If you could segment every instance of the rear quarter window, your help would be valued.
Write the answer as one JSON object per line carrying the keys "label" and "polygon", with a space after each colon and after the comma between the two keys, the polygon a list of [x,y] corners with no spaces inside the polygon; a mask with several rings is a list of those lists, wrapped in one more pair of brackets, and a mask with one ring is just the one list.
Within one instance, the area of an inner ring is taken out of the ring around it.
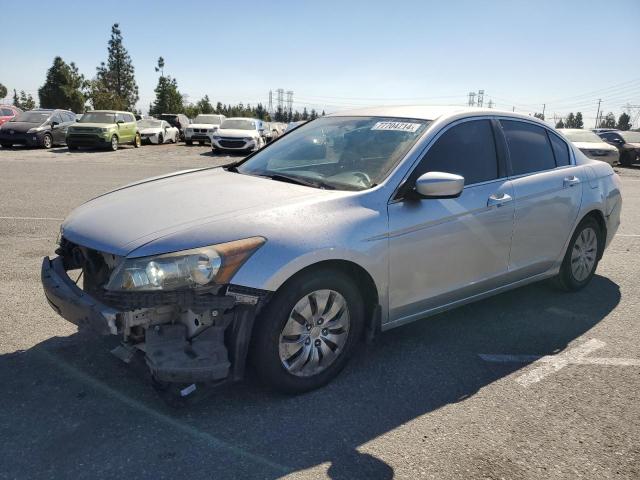
{"label": "rear quarter window", "polygon": [[515,120],[500,120],[501,125],[507,142],[513,175],[520,175],[552,169],[556,167],[556,163],[550,142],[544,128],[536,125]]}
{"label": "rear quarter window", "polygon": [[549,138],[551,142],[557,166],[565,166],[570,164],[570,159],[569,150],[567,144],[561,139],[552,133],[548,133]]}

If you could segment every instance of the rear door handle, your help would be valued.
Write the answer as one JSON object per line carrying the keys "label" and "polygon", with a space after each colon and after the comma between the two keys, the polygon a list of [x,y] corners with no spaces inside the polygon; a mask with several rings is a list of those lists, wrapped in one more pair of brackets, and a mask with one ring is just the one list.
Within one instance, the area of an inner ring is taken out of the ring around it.
{"label": "rear door handle", "polygon": [[574,176],[569,176],[564,178],[563,185],[565,187],[572,187],[579,184],[580,183],[580,179],[578,177]]}
{"label": "rear door handle", "polygon": [[495,193],[489,196],[487,203],[488,207],[494,206],[499,207],[503,205],[512,201],[514,199],[510,195],[501,192],[499,193]]}

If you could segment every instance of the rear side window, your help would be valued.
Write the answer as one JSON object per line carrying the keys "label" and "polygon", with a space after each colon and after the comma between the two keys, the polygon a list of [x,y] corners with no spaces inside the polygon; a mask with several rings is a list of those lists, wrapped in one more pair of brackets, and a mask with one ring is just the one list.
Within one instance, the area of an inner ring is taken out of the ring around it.
{"label": "rear side window", "polygon": [[3,108],[1,109],[0,109],[3,116],[13,116],[14,114],[13,110],[4,108]]}
{"label": "rear side window", "polygon": [[427,172],[436,171],[457,174],[465,177],[465,185],[498,179],[498,164],[492,126],[490,120],[474,120],[455,125],[446,131],[427,152],[414,174],[415,178]]}
{"label": "rear side window", "polygon": [[551,141],[553,152],[555,156],[556,164],[558,167],[565,166],[570,164],[570,160],[568,147],[566,143],[555,135],[551,133],[548,133],[549,138]]}
{"label": "rear side window", "polygon": [[556,168],[555,158],[551,146],[544,128],[531,124],[523,122],[508,120],[500,120],[507,141],[513,173],[513,175],[519,175]]}
{"label": "rear side window", "polygon": [[75,114],[69,112],[65,112],[64,114],[67,122],[75,122]]}
{"label": "rear side window", "polygon": [[125,117],[126,117],[126,121],[131,122],[135,122],[136,120],[134,115],[132,114],[126,114]]}

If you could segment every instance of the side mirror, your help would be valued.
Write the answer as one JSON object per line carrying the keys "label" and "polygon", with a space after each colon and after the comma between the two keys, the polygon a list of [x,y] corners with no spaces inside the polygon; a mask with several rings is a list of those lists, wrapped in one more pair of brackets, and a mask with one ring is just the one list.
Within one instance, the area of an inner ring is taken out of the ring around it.
{"label": "side mirror", "polygon": [[118,120],[115,122],[119,125],[124,123],[124,121],[122,120]]}
{"label": "side mirror", "polygon": [[60,124],[56,121],[51,121],[50,124],[51,128],[53,128],[57,126],[58,125]]}
{"label": "side mirror", "polygon": [[442,172],[427,172],[419,177],[416,181],[415,186],[415,191],[420,197],[427,198],[456,198],[462,193],[464,186],[464,177],[454,174]]}

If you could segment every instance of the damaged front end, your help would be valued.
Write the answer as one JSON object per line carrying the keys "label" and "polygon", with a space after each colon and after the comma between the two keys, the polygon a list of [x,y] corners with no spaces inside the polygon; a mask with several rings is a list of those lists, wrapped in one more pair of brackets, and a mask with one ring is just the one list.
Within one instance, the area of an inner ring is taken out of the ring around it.
{"label": "damaged front end", "polygon": [[[184,384],[203,382],[221,383],[240,380],[243,376],[254,318],[268,299],[268,292],[217,281],[230,278],[229,269],[225,270],[225,263],[239,269],[238,245],[225,256],[225,249],[216,247],[221,253],[221,260],[211,282],[198,288],[190,288],[143,290],[138,282],[129,290],[107,288],[124,269],[125,258],[93,250],[62,239],[57,258],[44,257],[42,265],[41,277],[46,298],[54,310],[65,319],[83,329],[91,329],[100,334],[120,335],[123,343],[112,352],[128,364],[134,357],[143,355],[153,379],[157,382]],[[74,270],[78,280],[72,280],[68,274]],[[137,274],[134,268],[127,269],[128,276]]]}

